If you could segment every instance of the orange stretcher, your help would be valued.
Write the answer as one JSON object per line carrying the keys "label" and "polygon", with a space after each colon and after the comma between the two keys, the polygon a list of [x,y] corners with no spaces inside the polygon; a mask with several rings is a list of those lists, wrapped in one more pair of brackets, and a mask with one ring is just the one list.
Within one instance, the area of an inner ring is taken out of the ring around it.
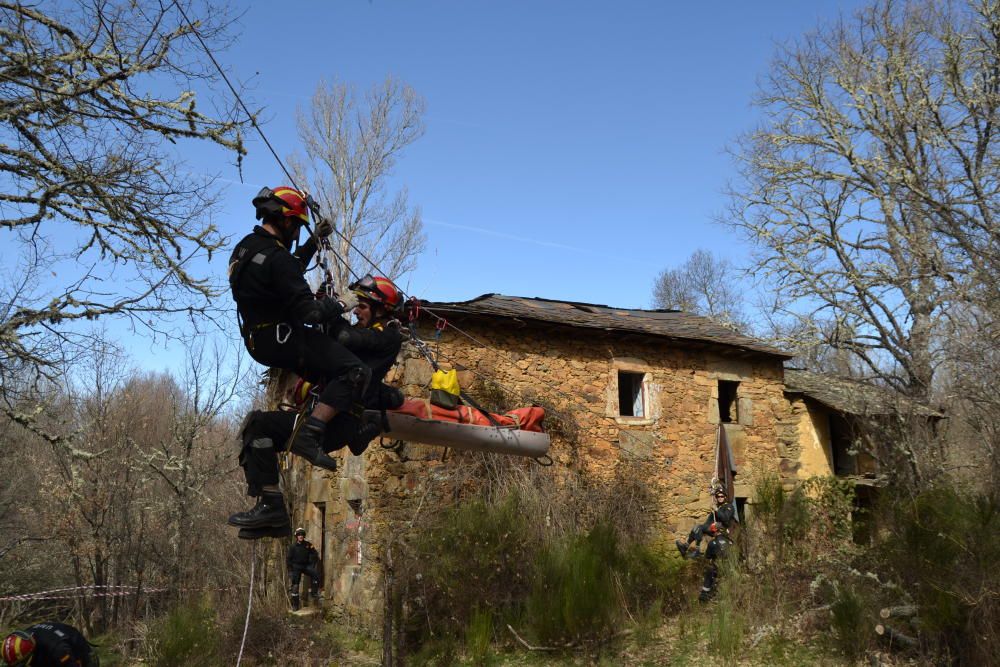
{"label": "orange stretcher", "polygon": [[[503,414],[492,414],[498,425],[493,425],[485,415],[477,410],[464,405],[452,410],[433,405],[428,400],[407,399],[400,409],[385,411],[389,429],[385,434],[390,437],[406,441],[445,446],[464,451],[480,451],[538,458],[547,456],[550,442],[549,436],[542,430],[545,409],[537,406],[516,409]],[[370,416],[375,418],[377,412]]]}

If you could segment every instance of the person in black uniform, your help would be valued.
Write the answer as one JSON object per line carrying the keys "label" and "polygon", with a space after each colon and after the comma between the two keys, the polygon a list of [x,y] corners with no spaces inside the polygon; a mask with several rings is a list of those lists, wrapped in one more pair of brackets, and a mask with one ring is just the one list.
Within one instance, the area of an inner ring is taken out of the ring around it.
{"label": "person in black uniform", "polygon": [[[380,276],[367,276],[349,286],[359,301],[353,312],[358,322],[352,327],[341,317],[327,325],[329,335],[355,354],[372,372],[371,380],[362,398],[364,408],[374,410],[394,409],[402,405],[404,398],[399,390],[383,383],[383,379],[397,358],[404,338],[395,318],[403,301],[392,281]],[[295,414],[285,411],[252,411],[241,429],[242,450],[240,459],[251,496],[258,496],[270,489],[278,490],[279,475],[277,455],[294,430]],[[354,436],[353,420],[338,414],[331,421],[325,433],[323,448],[326,453],[348,446],[353,455],[361,455],[371,440]],[[247,539],[287,536],[291,529],[287,517],[283,526],[240,524],[239,538]]]}
{"label": "person in black uniform", "polygon": [[724,488],[718,485],[712,493],[717,507],[709,514],[704,522],[695,526],[690,532],[687,541],[676,540],[675,543],[683,558],[695,558],[701,555],[701,542],[704,537],[712,538],[705,551],[706,563],[702,588],[699,597],[699,601],[706,602],[714,595],[718,573],[718,559],[723,556],[733,543],[729,533],[739,520],[735,505],[730,501]]}
{"label": "person in black uniform", "polygon": [[686,541],[676,540],[675,544],[683,558],[695,558],[701,555],[701,543],[703,538],[707,536],[713,538],[729,530],[737,521],[735,506],[728,500],[726,490],[720,486],[715,488],[713,495],[717,507],[711,511],[703,523],[695,525],[690,532]]}
{"label": "person in black uniform", "polygon": [[6,666],[52,667],[99,667],[99,661],[90,644],[77,629],[69,625],[57,622],[42,622],[12,633],[4,639],[0,652]]}
{"label": "person in black uniform", "polygon": [[286,557],[286,565],[290,582],[290,599],[293,612],[300,609],[300,583],[302,573],[306,574],[310,579],[310,599],[319,600],[320,579],[318,571],[319,555],[310,542],[305,539],[306,532],[302,527],[295,530],[295,540],[289,547]]}
{"label": "person in black uniform", "polygon": [[[369,442],[380,431],[377,425],[363,424],[356,412],[367,389],[371,371],[360,359],[318,327],[340,318],[345,306],[333,298],[316,299],[303,276],[307,263],[316,249],[315,240],[305,243],[294,256],[289,249],[297,241],[300,228],[309,221],[307,203],[304,194],[290,187],[264,188],[252,200],[260,224],[236,245],[229,262],[229,282],[238,312],[241,336],[252,358],[264,365],[292,371],[305,378],[325,378],[325,388],[315,408],[298,430],[289,448],[315,465],[330,470],[336,470],[336,462],[323,451],[322,445],[327,423],[336,415],[343,414],[339,421],[349,440]],[[271,528],[288,535],[289,521],[282,494],[275,483],[259,489],[258,503],[251,510],[234,514],[229,518],[229,524],[250,528]],[[316,225],[318,234],[329,234],[332,229],[328,222]]]}

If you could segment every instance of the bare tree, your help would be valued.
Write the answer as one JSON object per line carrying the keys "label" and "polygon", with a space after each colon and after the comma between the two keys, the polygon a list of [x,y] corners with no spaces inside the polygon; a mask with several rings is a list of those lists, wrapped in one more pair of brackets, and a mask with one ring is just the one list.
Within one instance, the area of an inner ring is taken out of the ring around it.
{"label": "bare tree", "polygon": [[[332,241],[337,255],[347,260],[358,274],[373,270],[352,245],[374,262],[387,277],[394,279],[413,269],[425,242],[420,210],[409,206],[405,188],[393,194],[387,193],[387,181],[401,152],[423,134],[424,101],[411,87],[389,76],[381,85],[375,85],[361,100],[353,87],[340,83],[319,83],[308,112],[299,112],[298,129],[307,157],[294,156],[290,159],[297,183],[309,190],[331,218],[337,231]],[[347,267],[336,261],[330,266],[337,290],[341,292],[352,279]]]}
{"label": "bare tree", "polygon": [[[154,0],[72,0],[34,3],[0,2],[0,230],[4,230],[5,270],[0,289],[0,386],[8,390],[11,378],[44,375],[57,362],[77,352],[83,337],[76,323],[112,315],[130,317],[134,326],[155,329],[155,316],[164,313],[194,314],[208,310],[215,292],[209,281],[192,273],[192,259],[218,250],[223,240],[211,221],[212,181],[185,171],[174,144],[190,140],[211,143],[239,158],[243,153],[239,124],[232,113],[206,114],[198,109],[194,89],[212,81],[213,74],[179,9],[198,17],[197,32],[211,44],[226,37],[225,12],[195,7],[195,2],[161,3]],[[18,397],[4,394],[6,414],[29,426],[30,414],[13,409]]]}
{"label": "bare tree", "polygon": [[735,154],[742,168],[743,182],[734,189],[730,221],[761,248],[756,268],[787,300],[785,306],[811,320],[828,324],[819,332],[832,347],[850,351],[864,364],[868,373],[917,398],[927,398],[943,354],[938,326],[951,305],[981,290],[983,278],[996,268],[999,227],[993,217],[1000,202],[1000,181],[996,180],[1000,55],[1000,8],[995,1],[946,3],[882,0],[833,25],[825,26],[779,53],[756,101],[765,113],[762,126],[741,141]]}
{"label": "bare tree", "polygon": [[[232,423],[226,412],[236,412],[233,376],[241,371],[220,363],[221,354],[195,350],[186,360],[182,378],[128,370],[128,359],[110,343],[103,342],[58,385],[47,386],[53,408],[39,415],[39,427],[47,433],[62,433],[65,437],[44,441],[34,432],[15,427],[0,446],[0,461],[25,470],[24,478],[0,493],[0,574],[18,593],[70,585],[78,587],[76,604],[89,628],[98,631],[141,617],[150,599],[142,592],[157,589],[153,602],[178,596],[204,585],[215,587],[231,576],[231,558],[239,546],[200,537],[217,531],[223,515],[220,506],[228,504],[239,486]],[[103,586],[128,586],[129,596],[102,596]],[[48,543],[45,549],[32,548],[38,540]]]}
{"label": "bare tree", "polygon": [[742,331],[749,331],[749,323],[743,307],[744,295],[737,272],[730,262],[700,248],[694,252],[680,268],[663,270],[655,280],[653,294],[653,302],[655,308],[674,309],[704,315],[726,326]]}

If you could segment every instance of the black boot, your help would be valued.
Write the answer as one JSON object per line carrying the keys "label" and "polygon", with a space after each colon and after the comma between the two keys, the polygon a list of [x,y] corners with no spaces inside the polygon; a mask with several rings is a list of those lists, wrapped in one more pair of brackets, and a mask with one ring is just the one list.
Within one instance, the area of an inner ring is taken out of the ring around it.
{"label": "black boot", "polygon": [[310,416],[299,428],[289,448],[291,452],[306,459],[313,465],[331,471],[337,471],[337,462],[323,451],[321,444],[323,440],[325,431],[325,423]]}
{"label": "black boot", "polygon": [[290,522],[280,527],[248,528],[241,528],[238,533],[239,539],[253,540],[268,537],[277,538],[290,536],[292,533]]}
{"label": "black boot", "polygon": [[687,555],[689,544],[682,541],[678,539],[679,540],[675,540],[675,545],[679,551],[682,558],[687,558]]}
{"label": "black boot", "polygon": [[291,607],[293,611],[298,611],[300,608],[300,598],[298,593],[293,593],[291,596]]}
{"label": "black boot", "polygon": [[382,431],[381,425],[369,422],[359,423],[358,429],[348,438],[347,443],[352,455],[359,456],[367,449],[371,441],[380,435]]}
{"label": "black boot", "polygon": [[285,508],[283,497],[280,493],[264,493],[253,508],[245,512],[236,513],[230,516],[228,520],[229,525],[245,528],[257,529],[262,528],[278,528],[287,527],[290,523],[290,519]]}

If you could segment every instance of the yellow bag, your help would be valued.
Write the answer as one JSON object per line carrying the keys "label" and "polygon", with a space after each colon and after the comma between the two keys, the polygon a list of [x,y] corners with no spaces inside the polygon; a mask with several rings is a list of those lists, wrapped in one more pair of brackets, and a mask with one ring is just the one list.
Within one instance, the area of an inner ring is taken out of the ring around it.
{"label": "yellow bag", "polygon": [[456,370],[453,369],[448,371],[438,370],[433,373],[431,380],[431,393],[430,400],[433,405],[447,409],[455,409],[461,404],[460,389]]}

